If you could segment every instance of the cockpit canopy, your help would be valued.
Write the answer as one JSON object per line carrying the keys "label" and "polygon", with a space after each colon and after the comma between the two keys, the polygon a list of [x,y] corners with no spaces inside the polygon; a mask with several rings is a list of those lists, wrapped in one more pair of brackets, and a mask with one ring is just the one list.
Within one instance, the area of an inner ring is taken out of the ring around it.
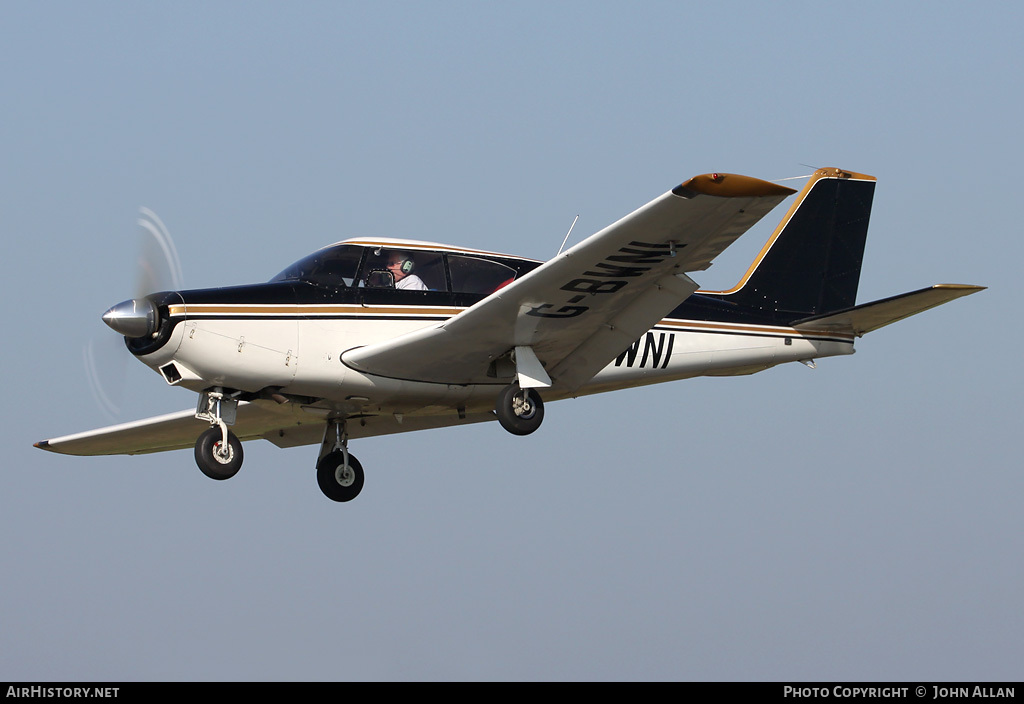
{"label": "cockpit canopy", "polygon": [[298,261],[273,278],[271,282],[300,281],[320,287],[335,289],[348,288],[393,288],[487,295],[509,284],[518,277],[539,266],[539,262],[480,252],[447,251],[442,249],[427,249],[421,244],[385,243],[374,245],[341,243],[320,250]]}

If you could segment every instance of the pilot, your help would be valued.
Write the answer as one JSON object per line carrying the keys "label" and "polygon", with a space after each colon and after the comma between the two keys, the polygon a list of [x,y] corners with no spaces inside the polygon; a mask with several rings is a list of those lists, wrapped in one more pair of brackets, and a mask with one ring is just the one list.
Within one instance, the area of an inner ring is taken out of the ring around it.
{"label": "pilot", "polygon": [[416,267],[411,255],[407,252],[393,251],[388,253],[388,261],[387,270],[393,274],[396,289],[417,290],[427,290],[427,287],[420,277],[412,273]]}

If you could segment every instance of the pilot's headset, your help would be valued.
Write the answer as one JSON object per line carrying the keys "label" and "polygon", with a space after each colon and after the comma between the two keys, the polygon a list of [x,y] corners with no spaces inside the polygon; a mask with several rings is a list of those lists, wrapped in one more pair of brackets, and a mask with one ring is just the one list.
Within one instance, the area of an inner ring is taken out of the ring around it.
{"label": "pilot's headset", "polygon": [[400,269],[404,274],[408,275],[412,273],[415,267],[415,264],[411,257],[406,253],[400,253]]}

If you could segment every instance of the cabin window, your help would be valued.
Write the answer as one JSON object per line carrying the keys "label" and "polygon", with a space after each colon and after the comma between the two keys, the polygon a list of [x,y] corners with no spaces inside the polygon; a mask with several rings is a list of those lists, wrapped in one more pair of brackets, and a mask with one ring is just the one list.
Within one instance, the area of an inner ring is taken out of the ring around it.
{"label": "cabin window", "polygon": [[376,272],[390,272],[393,276],[394,288],[408,290],[446,291],[447,287],[442,254],[417,250],[407,250],[394,247],[386,248],[368,249],[366,260],[363,264],[361,285],[369,288],[390,287],[392,278],[372,274]]}
{"label": "cabin window", "polygon": [[453,292],[488,295],[512,282],[515,278],[517,273],[514,269],[490,260],[469,256],[449,254],[448,259]]}
{"label": "cabin window", "polygon": [[295,263],[276,276],[271,281],[299,280],[322,286],[335,287],[350,287],[354,283],[362,254],[363,248],[355,246],[338,246],[317,252]]}

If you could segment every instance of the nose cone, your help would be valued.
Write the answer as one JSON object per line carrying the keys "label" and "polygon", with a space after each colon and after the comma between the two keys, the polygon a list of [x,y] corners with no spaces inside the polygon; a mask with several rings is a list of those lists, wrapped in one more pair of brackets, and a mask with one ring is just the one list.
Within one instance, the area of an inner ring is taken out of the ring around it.
{"label": "nose cone", "polygon": [[154,334],[157,330],[158,317],[155,305],[149,299],[132,299],[120,303],[107,310],[102,317],[104,322],[115,331],[129,338],[138,338]]}

